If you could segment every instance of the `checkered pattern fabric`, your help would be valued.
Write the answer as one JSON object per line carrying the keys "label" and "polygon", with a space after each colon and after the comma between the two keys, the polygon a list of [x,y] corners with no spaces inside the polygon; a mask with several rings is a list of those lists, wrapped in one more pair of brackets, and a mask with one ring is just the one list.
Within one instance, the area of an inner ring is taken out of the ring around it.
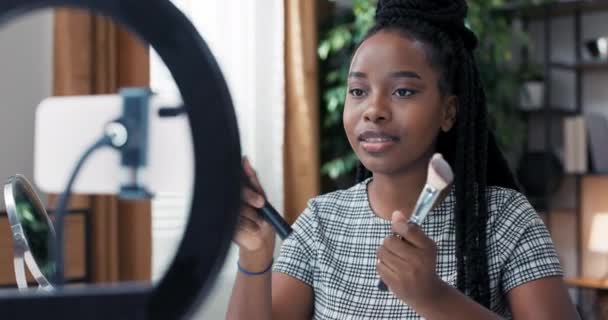
{"label": "checkered pattern fabric", "polygon": [[[375,268],[376,252],[383,239],[390,234],[390,222],[375,215],[370,206],[367,194],[368,179],[347,190],[338,191],[317,197],[310,201],[308,207],[294,224],[292,235],[284,241],[280,255],[276,261],[273,271],[285,273],[310,285],[314,291],[314,319],[421,319],[414,310],[388,292],[378,290],[377,285],[379,278]],[[539,278],[562,275],[562,269],[551,239],[543,223],[524,196],[513,190],[489,186],[487,195],[489,207],[489,217],[487,226],[488,258],[492,310],[507,318],[511,317],[505,294],[513,288]],[[436,273],[452,286],[456,286],[457,264],[455,253],[455,223],[454,218],[455,196],[453,191],[431,212],[423,224],[421,229],[438,245]]]}

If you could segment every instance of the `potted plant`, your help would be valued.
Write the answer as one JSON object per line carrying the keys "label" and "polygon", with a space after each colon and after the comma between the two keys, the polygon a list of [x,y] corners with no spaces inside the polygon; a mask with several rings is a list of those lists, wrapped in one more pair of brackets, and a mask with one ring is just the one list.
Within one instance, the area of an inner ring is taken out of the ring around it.
{"label": "potted plant", "polygon": [[544,101],[545,87],[544,74],[540,65],[532,63],[522,65],[520,73],[522,86],[520,92],[520,101],[519,105],[522,110],[536,110],[542,108]]}

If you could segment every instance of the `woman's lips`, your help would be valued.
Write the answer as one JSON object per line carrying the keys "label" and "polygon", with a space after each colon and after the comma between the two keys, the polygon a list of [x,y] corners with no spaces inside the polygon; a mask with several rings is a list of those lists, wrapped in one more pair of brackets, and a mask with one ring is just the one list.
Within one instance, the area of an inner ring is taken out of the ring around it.
{"label": "woman's lips", "polygon": [[396,137],[383,132],[375,131],[366,131],[359,136],[360,146],[368,153],[381,153],[386,151],[396,144],[400,140]]}
{"label": "woman's lips", "polygon": [[366,152],[371,153],[381,153],[386,151],[392,147],[396,142],[392,140],[388,140],[390,141],[373,142],[367,141],[363,141],[361,142],[361,146]]}

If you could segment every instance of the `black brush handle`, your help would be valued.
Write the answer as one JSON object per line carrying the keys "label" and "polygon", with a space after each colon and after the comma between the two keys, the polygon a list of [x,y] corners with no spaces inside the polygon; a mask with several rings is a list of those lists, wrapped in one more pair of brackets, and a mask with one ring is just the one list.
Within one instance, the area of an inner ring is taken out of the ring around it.
{"label": "black brush handle", "polygon": [[274,228],[277,233],[281,239],[285,239],[291,234],[292,230],[289,224],[285,221],[274,207],[267,201],[266,201],[264,206],[257,210]]}
{"label": "black brush handle", "polygon": [[[274,207],[265,199],[264,200],[265,202],[263,207],[257,209],[259,214],[263,216],[273,227],[280,238],[284,240],[286,238],[291,234],[292,230],[290,226],[282,217]],[[243,173],[243,179],[246,186],[256,192],[260,192],[253,184],[248,177],[244,171]]]}
{"label": "black brush handle", "polygon": [[384,292],[388,291],[388,288],[386,284],[381,280],[380,280],[377,285],[377,286],[379,290]]}

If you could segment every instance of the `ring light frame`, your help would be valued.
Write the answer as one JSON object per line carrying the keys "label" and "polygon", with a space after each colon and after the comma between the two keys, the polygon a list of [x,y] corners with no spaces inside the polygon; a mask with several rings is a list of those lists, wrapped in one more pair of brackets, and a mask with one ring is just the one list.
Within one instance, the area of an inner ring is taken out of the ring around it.
{"label": "ring light frame", "polygon": [[20,319],[177,319],[187,317],[204,298],[210,290],[226,255],[235,229],[240,201],[241,154],[236,116],[226,83],[211,52],[191,22],[168,0],[0,0],[0,24],[35,10],[63,7],[86,9],[96,14],[108,17],[124,26],[156,50],[174,77],[187,110],[193,141],[195,177],[191,211],[186,229],[174,259],[163,278],[154,286],[146,284],[121,284],[110,287],[93,286],[82,288],[63,288],[52,293],[38,292],[19,294],[12,292],[0,292],[0,313],[3,318]]}

